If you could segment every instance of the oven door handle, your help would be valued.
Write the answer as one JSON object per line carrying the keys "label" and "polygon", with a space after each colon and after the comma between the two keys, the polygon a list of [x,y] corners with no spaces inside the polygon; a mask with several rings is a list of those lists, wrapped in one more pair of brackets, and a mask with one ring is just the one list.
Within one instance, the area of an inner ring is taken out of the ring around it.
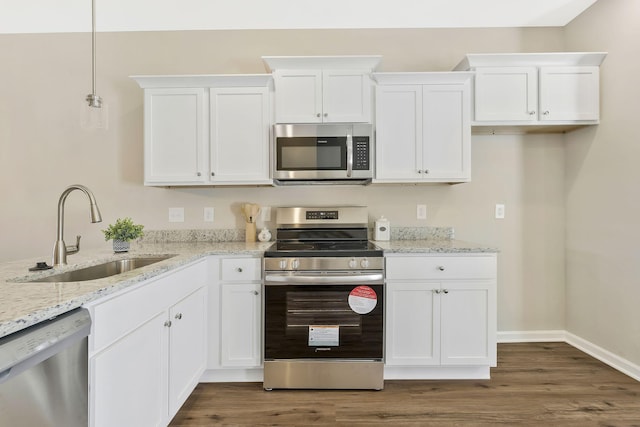
{"label": "oven door handle", "polygon": [[352,177],[353,165],[353,140],[350,130],[347,134],[346,140],[347,156],[347,177]]}
{"label": "oven door handle", "polygon": [[366,282],[370,284],[375,284],[382,283],[384,278],[382,273],[375,273],[371,274],[345,275],[305,275],[297,274],[293,275],[269,274],[265,275],[265,285],[275,284],[277,285],[286,284],[330,284],[338,285],[348,283],[361,283]]}

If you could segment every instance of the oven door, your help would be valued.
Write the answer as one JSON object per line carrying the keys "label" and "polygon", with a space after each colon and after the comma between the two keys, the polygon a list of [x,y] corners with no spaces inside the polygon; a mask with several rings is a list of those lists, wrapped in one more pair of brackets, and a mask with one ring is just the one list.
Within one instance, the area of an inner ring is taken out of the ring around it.
{"label": "oven door", "polygon": [[345,359],[382,360],[383,356],[384,293],[382,273],[365,272],[361,274],[349,271],[332,273],[267,273],[265,277],[264,308],[265,360],[294,359]]}

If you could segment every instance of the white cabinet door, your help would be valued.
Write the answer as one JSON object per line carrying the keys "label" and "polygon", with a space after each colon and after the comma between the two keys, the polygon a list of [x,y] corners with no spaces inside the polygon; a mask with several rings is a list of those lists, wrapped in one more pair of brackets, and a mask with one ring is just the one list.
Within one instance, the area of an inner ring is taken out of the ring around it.
{"label": "white cabinet door", "polygon": [[275,94],[275,114],[277,123],[318,123],[322,122],[322,72],[319,70],[277,70],[274,72]]}
{"label": "white cabinet door", "polygon": [[323,70],[322,76],[323,88],[323,112],[322,117],[324,122],[362,122],[367,123],[371,121],[371,80],[368,73],[364,73],[356,70]]}
{"label": "white cabinet door", "polygon": [[422,167],[422,85],[378,85],[376,92],[376,180],[388,180],[413,181],[421,178],[418,172]]}
{"label": "white cabinet door", "polygon": [[220,342],[221,362],[221,367],[260,367],[261,360],[261,285],[248,283],[221,283],[221,338]]}
{"label": "white cabinet door", "polygon": [[209,178],[212,183],[265,183],[270,182],[269,175],[269,93],[268,88],[242,87],[244,88],[210,88],[210,167]]}
{"label": "white cabinet door", "polygon": [[440,283],[423,283],[417,282],[401,283],[389,282],[386,286],[386,337],[385,364],[391,366],[431,366],[440,364],[440,305],[435,291],[440,288]]}
{"label": "white cabinet door", "polygon": [[441,363],[448,366],[457,365],[495,365],[496,353],[495,320],[496,316],[495,297],[495,287],[490,282],[482,281],[456,281],[442,284],[442,289],[440,293],[441,321]]}
{"label": "white cabinet door", "polygon": [[425,180],[471,180],[471,150],[470,146],[471,136],[470,105],[470,87],[467,83],[452,85],[424,85],[422,91],[422,112],[423,116],[422,139],[423,143],[422,156],[422,175]]}
{"label": "white cabinet door", "polygon": [[205,288],[201,288],[169,309],[169,319],[171,323],[169,341],[169,419],[174,416],[198,383],[205,368],[206,358],[206,293]]}
{"label": "white cabinet door", "polygon": [[207,144],[207,120],[205,106],[205,88],[162,88],[164,89],[145,89],[145,110],[144,114],[145,184],[152,185],[175,183],[187,184],[192,183],[201,183],[205,181],[205,148]]}
{"label": "white cabinet door", "polygon": [[479,122],[486,121],[512,121],[533,122],[538,120],[538,78],[537,67],[487,67],[477,69],[475,80],[475,121]]}
{"label": "white cabinet door", "polygon": [[594,66],[540,67],[540,120],[546,122],[584,120],[599,120],[599,67]]}
{"label": "white cabinet door", "polygon": [[[376,92],[376,182],[458,182],[469,181],[471,176],[471,150],[470,89],[469,80],[464,83],[411,85],[413,84],[387,84],[378,86]],[[408,75],[408,79],[416,79],[416,75]]]}
{"label": "white cabinet door", "polygon": [[163,311],[92,358],[90,362],[90,396],[92,412],[90,416],[93,427],[133,426],[140,427],[165,425],[166,416],[167,384],[167,329],[164,325],[167,312]]}
{"label": "white cabinet door", "polygon": [[371,122],[371,81],[368,73],[356,70],[276,70],[274,74],[275,88],[276,123],[367,122]]}

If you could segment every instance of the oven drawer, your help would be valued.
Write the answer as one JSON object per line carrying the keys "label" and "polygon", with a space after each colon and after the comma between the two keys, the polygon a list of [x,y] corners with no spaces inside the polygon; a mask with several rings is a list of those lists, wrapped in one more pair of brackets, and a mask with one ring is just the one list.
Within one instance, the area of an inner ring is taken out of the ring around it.
{"label": "oven drawer", "polygon": [[399,257],[386,257],[386,278],[390,280],[401,280],[424,279],[438,280],[443,279],[474,279],[495,278],[496,274],[496,260],[495,256],[399,256]]}
{"label": "oven drawer", "polygon": [[221,281],[257,281],[261,280],[261,258],[225,258],[221,260]]}

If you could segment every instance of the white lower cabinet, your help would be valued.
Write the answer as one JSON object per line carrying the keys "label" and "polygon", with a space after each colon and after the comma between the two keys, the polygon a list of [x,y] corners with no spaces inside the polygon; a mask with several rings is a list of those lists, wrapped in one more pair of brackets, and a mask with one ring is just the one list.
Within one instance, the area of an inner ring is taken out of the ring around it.
{"label": "white lower cabinet", "polygon": [[205,262],[198,262],[157,279],[152,279],[130,291],[87,305],[92,314],[93,326],[89,347],[90,409],[90,425],[95,427],[130,426],[138,427],[167,425],[199,381],[205,367],[206,355],[206,305],[207,297]]}
{"label": "white lower cabinet", "polygon": [[[386,329],[385,376],[391,378],[447,378],[461,378],[488,375],[489,367],[496,366],[496,256],[492,254],[485,256],[392,256],[386,256]],[[429,369],[420,371],[419,367],[444,368],[439,370]]]}
{"label": "white lower cabinet", "polygon": [[209,319],[209,353],[207,367],[203,380],[211,382],[228,381],[262,381],[262,305],[261,258],[248,256],[213,258],[210,265],[213,279],[209,289],[209,312],[213,314]]}
{"label": "white lower cabinet", "polygon": [[259,367],[261,363],[261,326],[262,322],[261,315],[261,285],[253,283],[226,283],[221,285],[221,299],[222,303],[221,320],[221,338],[220,343],[221,367]]}

